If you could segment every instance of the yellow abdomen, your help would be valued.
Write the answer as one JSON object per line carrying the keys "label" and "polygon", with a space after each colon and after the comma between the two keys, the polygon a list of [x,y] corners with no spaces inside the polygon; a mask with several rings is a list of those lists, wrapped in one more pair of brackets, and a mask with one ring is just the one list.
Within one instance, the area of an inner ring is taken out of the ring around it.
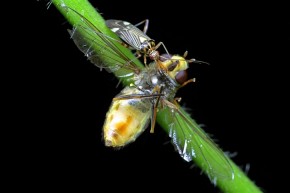
{"label": "yellow abdomen", "polygon": [[[118,147],[123,146],[129,143],[134,141],[138,136],[138,135],[142,133],[147,126],[148,121],[150,120],[151,112],[151,107],[150,103],[148,99],[143,99],[143,100],[136,98],[130,99],[118,99],[113,101],[109,110],[107,114],[103,129],[104,135],[105,145],[107,146]],[[131,88],[127,87],[121,92],[127,94],[134,94],[135,90],[137,92],[136,88]]]}

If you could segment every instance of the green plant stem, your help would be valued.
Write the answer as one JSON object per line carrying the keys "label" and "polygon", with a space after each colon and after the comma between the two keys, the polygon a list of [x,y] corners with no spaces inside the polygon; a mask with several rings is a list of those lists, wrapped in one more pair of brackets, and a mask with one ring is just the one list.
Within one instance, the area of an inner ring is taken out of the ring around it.
{"label": "green plant stem", "polygon": [[[98,29],[102,30],[102,33],[106,34],[114,38],[114,34],[109,30],[107,28],[102,17],[92,5],[86,0],[53,0],[52,2],[57,8],[64,16],[68,20],[71,25],[75,25],[81,22],[83,22],[79,16],[75,14],[67,14],[66,6],[71,8],[77,12],[84,14],[84,17],[90,21],[94,26],[98,26]],[[243,171],[230,160],[229,161],[232,166],[235,176],[233,180],[225,179],[221,178],[217,179],[216,184],[223,192],[228,193],[260,193],[261,191],[246,175]],[[163,129],[168,133],[170,132],[170,124],[171,122],[166,118],[170,116],[170,111],[166,110],[166,109],[158,113],[157,120]],[[194,159],[196,165],[200,167],[203,171],[207,171],[207,168],[202,168],[206,166],[205,165],[202,159]],[[125,48],[119,47],[129,58],[133,58],[135,56]],[[123,83],[127,86],[131,81],[130,77],[124,78]],[[194,120],[190,119],[190,120],[195,127],[202,131],[202,130],[199,126]],[[185,139],[180,137],[180,146],[185,143]],[[142,68],[142,64],[140,62],[138,67]],[[220,170],[217,168],[213,168],[217,171]],[[216,164],[215,167],[220,167]],[[189,117],[188,113],[185,115]],[[107,60],[104,57],[103,60]],[[118,74],[114,74],[118,77]]]}

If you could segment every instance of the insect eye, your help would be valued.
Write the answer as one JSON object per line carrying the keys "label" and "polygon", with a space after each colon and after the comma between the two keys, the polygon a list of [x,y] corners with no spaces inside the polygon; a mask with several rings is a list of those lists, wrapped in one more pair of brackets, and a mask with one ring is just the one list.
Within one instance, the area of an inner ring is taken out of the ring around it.
{"label": "insect eye", "polygon": [[170,59],[172,56],[173,55],[167,54],[163,54],[159,56],[161,57],[158,59],[162,62],[163,62]]}
{"label": "insect eye", "polygon": [[171,71],[173,71],[179,63],[179,60],[174,61],[173,63],[168,66],[168,70]]}
{"label": "insect eye", "polygon": [[181,86],[187,79],[187,71],[183,70],[181,71],[180,71],[176,74],[175,79]]}

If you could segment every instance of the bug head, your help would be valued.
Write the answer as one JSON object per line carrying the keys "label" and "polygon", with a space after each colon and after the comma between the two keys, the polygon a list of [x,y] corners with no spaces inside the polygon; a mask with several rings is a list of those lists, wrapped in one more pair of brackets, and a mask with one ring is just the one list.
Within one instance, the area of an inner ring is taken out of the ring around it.
{"label": "bug head", "polygon": [[164,54],[160,55],[160,61],[162,62],[162,66],[163,66],[170,77],[174,80],[180,85],[184,85],[188,83],[189,82],[194,82],[195,80],[196,79],[188,80],[187,73],[187,71],[186,71],[189,67],[189,63],[208,64],[209,66],[209,63],[197,60],[193,58],[191,59],[186,59],[188,53],[186,50],[185,52],[183,55],[183,56],[176,55]]}
{"label": "bug head", "polygon": [[185,59],[187,55],[188,52],[187,51],[182,55],[184,56],[166,54],[162,54],[160,57],[160,61],[162,62],[162,66],[166,69],[168,75],[180,85],[182,85],[186,82],[188,81],[187,74],[187,70],[189,66],[188,64],[196,61],[194,60],[196,59],[191,59],[189,60]]}

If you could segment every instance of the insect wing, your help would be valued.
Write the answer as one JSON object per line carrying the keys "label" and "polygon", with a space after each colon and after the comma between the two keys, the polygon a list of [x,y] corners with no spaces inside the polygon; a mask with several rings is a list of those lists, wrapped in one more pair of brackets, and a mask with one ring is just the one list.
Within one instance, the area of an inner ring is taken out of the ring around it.
{"label": "insect wing", "polygon": [[221,149],[209,138],[207,134],[198,127],[196,123],[193,123],[191,119],[187,113],[182,109],[171,103],[168,101],[166,102],[170,104],[170,114],[171,114],[169,122],[170,123],[169,134],[176,149],[179,153],[181,157],[187,161],[191,161],[193,159],[197,160],[196,164],[202,164],[205,169],[203,172],[207,173],[209,178],[214,182],[219,178],[226,179],[233,179],[234,177],[233,169],[228,159]]}
{"label": "insect wing", "polygon": [[[73,30],[68,30],[71,36],[78,48],[87,56],[90,61],[101,69],[105,69],[109,72],[113,72],[119,77],[123,77],[132,75],[139,70],[136,63],[137,59],[136,60],[132,54],[132,59],[127,57],[124,52],[125,47],[121,45],[122,42],[114,37],[109,36],[105,34],[91,22],[79,13],[72,9],[67,6],[67,10],[69,14],[74,14],[81,18],[79,23],[74,26]],[[120,49],[122,46],[122,50]],[[130,52],[129,50],[126,51]]]}
{"label": "insect wing", "polygon": [[135,49],[137,50],[141,50],[144,42],[147,41],[151,40],[151,38],[150,38],[138,28],[130,23],[125,21],[117,20],[106,20],[106,25],[114,32],[124,41]]}

